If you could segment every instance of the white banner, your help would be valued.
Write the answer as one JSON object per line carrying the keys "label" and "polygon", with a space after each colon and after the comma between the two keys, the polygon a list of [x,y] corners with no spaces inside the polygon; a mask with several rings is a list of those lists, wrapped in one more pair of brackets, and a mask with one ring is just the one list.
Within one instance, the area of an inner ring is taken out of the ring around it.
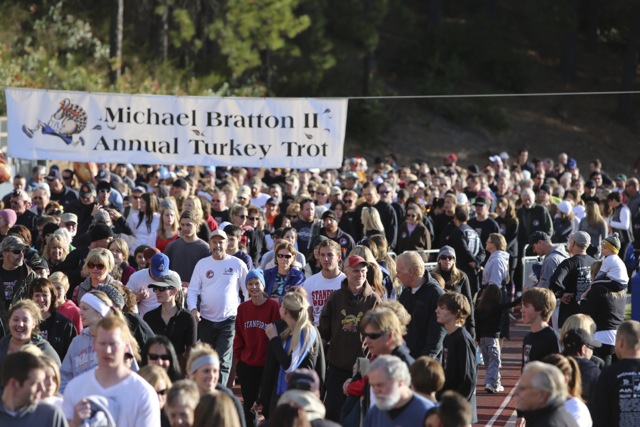
{"label": "white banner", "polygon": [[8,116],[8,154],[14,157],[35,160],[59,160],[119,163],[235,166],[255,167],[336,168],[342,164],[347,112],[347,99],[263,98],[218,98],[112,94],[9,88],[6,92]]}

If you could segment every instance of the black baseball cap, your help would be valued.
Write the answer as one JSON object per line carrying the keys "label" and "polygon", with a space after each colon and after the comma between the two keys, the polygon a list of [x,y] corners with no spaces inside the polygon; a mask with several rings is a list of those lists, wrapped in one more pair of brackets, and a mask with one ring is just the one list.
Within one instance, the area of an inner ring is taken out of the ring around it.
{"label": "black baseball cap", "polygon": [[530,245],[532,246],[542,240],[543,241],[549,241],[551,240],[550,236],[546,233],[541,231],[537,231],[533,233],[532,234],[530,238]]}
{"label": "black baseball cap", "polygon": [[565,334],[563,340],[563,344],[566,350],[570,352],[575,352],[579,351],[583,344],[592,349],[600,348],[603,344],[596,340],[585,330],[581,328],[575,328],[573,329],[569,329]]}

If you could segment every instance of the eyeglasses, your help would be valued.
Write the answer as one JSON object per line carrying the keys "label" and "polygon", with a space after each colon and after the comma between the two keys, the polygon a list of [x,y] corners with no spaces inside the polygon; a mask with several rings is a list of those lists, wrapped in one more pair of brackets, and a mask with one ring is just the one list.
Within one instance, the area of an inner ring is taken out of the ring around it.
{"label": "eyeglasses", "polygon": [[156,391],[158,395],[162,396],[166,395],[166,394],[168,390],[165,388],[166,389],[158,390]]}
{"label": "eyeglasses", "polygon": [[372,340],[378,339],[379,338],[385,334],[386,333],[381,332],[377,332],[375,333],[363,333],[363,336]]}
{"label": "eyeglasses", "polygon": [[246,218],[252,221],[255,221],[260,219],[260,217],[256,216],[249,216]]}
{"label": "eyeglasses", "polygon": [[349,204],[353,203],[353,200],[349,199],[343,199],[343,201],[345,204]]}
{"label": "eyeglasses", "polygon": [[24,247],[23,249],[19,249],[11,250],[10,252],[16,255],[23,254],[24,254],[25,250]]}
{"label": "eyeglasses", "polygon": [[452,260],[456,259],[452,256],[444,255],[442,257],[441,255],[439,259],[446,260]]}
{"label": "eyeglasses", "polygon": [[148,359],[151,360],[156,361],[162,359],[160,360],[169,361],[170,359],[170,355],[168,354],[157,354],[149,353],[148,355]]}
{"label": "eyeglasses", "polygon": [[281,259],[289,259],[293,257],[293,255],[289,254],[279,254],[281,253],[277,254],[277,257]]}
{"label": "eyeglasses", "polygon": [[93,269],[95,268],[99,270],[103,270],[105,267],[105,265],[100,263],[99,264],[95,264],[91,262],[89,262],[88,261],[87,266],[89,269]]}

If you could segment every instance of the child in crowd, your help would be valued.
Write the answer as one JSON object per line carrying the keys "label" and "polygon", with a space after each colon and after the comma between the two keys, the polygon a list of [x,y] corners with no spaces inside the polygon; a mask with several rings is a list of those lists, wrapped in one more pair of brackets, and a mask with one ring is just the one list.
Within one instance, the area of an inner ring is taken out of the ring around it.
{"label": "child in crowd", "polygon": [[545,288],[537,287],[526,290],[522,297],[522,322],[530,326],[531,332],[525,336],[523,340],[522,367],[532,361],[540,361],[549,354],[560,353],[560,346],[558,333],[548,325],[548,321],[556,306],[556,298],[552,291]]}
{"label": "child in crowd", "polygon": [[435,403],[437,402],[436,393],[441,390],[444,385],[445,379],[445,374],[441,364],[436,360],[428,356],[423,356],[415,360],[410,368],[411,380],[411,388],[418,394]]}
{"label": "child in crowd", "polygon": [[439,297],[436,312],[436,319],[438,323],[443,325],[447,333],[443,341],[443,366],[445,374],[445,382],[441,391],[453,390],[459,393],[470,402],[473,413],[473,423],[477,422],[476,403],[475,391],[477,378],[476,359],[476,350],[474,340],[464,326],[466,318],[472,313],[468,299],[462,294],[455,292],[449,292]]}
{"label": "child in crowd", "polygon": [[164,410],[169,420],[171,426],[193,426],[195,410],[199,402],[200,396],[197,386],[192,380],[185,379],[175,382],[169,390],[167,394],[167,399],[165,405]]}
{"label": "child in crowd", "polygon": [[627,269],[623,261],[618,255],[621,245],[617,232],[613,234],[602,241],[602,252],[603,258],[601,268],[593,281],[602,281],[604,280],[613,282],[619,289],[616,290],[626,290],[629,280]]}
{"label": "child in crowd", "polygon": [[475,312],[476,332],[476,338],[479,342],[480,347],[486,369],[485,384],[485,390],[490,393],[496,393],[503,392],[504,388],[501,384],[501,377],[499,369],[501,365],[501,352],[499,340],[500,339],[501,321],[504,312],[520,303],[521,298],[518,298],[512,302],[506,303],[502,303],[502,294],[500,286],[492,284],[485,287],[479,295],[478,301]]}
{"label": "child in crowd", "polygon": [[253,263],[251,257],[247,253],[240,250],[239,244],[243,234],[243,230],[239,227],[232,224],[225,226],[223,231],[227,234],[227,248],[226,253],[231,256],[238,258],[244,262],[247,266],[248,270],[253,269]]}
{"label": "child in crowd", "polygon": [[135,263],[129,262],[137,271],[142,270],[148,267],[147,264],[148,260],[145,256],[145,251],[151,247],[144,245],[139,245],[134,251],[133,255]]}

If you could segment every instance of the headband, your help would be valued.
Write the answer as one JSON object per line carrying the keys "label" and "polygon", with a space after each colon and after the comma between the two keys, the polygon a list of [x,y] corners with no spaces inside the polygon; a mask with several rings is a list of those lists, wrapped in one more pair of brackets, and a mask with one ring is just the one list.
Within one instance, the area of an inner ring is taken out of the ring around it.
{"label": "headband", "polygon": [[83,297],[81,298],[81,302],[84,302],[99,313],[104,317],[108,314],[111,308],[106,303],[96,296],[90,293],[85,293]]}
{"label": "headband", "polygon": [[201,367],[208,364],[219,365],[220,363],[218,356],[213,354],[206,354],[195,359],[191,365],[190,374],[194,373]]}

